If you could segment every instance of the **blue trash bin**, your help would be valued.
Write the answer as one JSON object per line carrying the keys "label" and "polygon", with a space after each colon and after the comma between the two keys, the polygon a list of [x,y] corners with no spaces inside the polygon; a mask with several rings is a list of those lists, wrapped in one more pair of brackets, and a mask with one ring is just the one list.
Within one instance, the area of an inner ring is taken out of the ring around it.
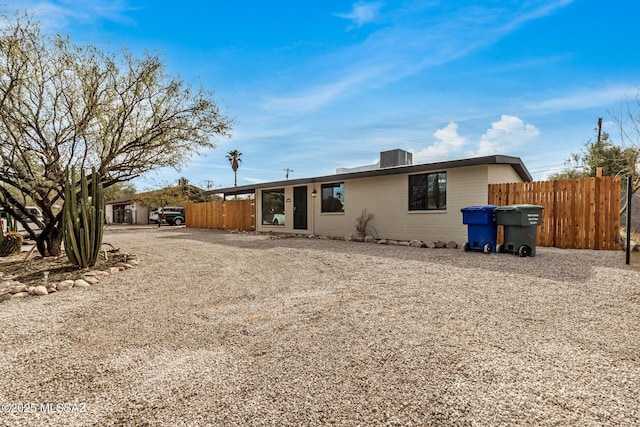
{"label": "blue trash bin", "polygon": [[463,248],[465,251],[478,251],[488,254],[495,251],[496,247],[497,231],[497,226],[495,220],[494,209],[498,207],[494,205],[484,205],[482,206],[470,206],[461,209],[464,224],[468,225],[468,241],[464,243]]}

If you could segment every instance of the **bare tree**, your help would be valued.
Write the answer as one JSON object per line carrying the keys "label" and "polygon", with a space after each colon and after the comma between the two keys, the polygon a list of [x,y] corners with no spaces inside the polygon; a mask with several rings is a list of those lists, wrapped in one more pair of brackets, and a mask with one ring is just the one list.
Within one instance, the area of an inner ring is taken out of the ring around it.
{"label": "bare tree", "polygon": [[622,103],[619,112],[612,114],[618,129],[621,145],[627,157],[626,168],[619,173],[624,176],[631,176],[632,180],[631,193],[634,194],[640,190],[640,95],[636,95],[634,101],[629,101]]}
{"label": "bare tree", "polygon": [[[148,53],[136,58],[126,50],[111,53],[92,45],[82,46],[73,44],[69,38],[58,34],[48,37],[41,30],[38,22],[25,15],[5,17],[0,33],[0,206],[16,218],[26,215],[43,230],[39,236],[23,221],[25,228],[36,241],[39,252],[44,256],[60,254],[62,235],[59,208],[64,201],[63,187],[65,169],[74,166],[77,170],[95,167],[101,177],[104,188],[126,181],[159,167],[180,167],[195,153],[204,148],[214,148],[213,137],[227,135],[232,123],[220,111],[210,91],[194,89],[182,81],[167,75],[159,57]],[[28,204],[38,206],[44,215],[42,221],[25,209]]]}

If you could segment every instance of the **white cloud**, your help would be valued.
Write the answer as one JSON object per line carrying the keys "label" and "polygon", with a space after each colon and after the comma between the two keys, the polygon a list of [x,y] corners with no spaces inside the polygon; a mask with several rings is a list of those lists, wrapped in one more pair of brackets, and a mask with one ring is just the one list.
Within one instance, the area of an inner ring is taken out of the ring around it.
{"label": "white cloud", "polygon": [[68,26],[70,22],[94,23],[102,19],[131,24],[133,21],[125,15],[126,13],[134,8],[127,5],[126,0],[99,0],[83,2],[79,2],[75,0],[57,0],[59,1],[46,0],[38,1],[26,0],[20,7],[34,13],[35,18],[39,20],[44,29],[51,29],[55,31],[59,31]]}
{"label": "white cloud", "polygon": [[[464,56],[478,49],[494,43],[529,21],[541,18],[569,4],[572,0],[558,0],[532,4],[522,8],[497,10],[483,7],[459,7],[441,19],[415,18],[429,13],[422,9],[410,14],[406,8],[390,9],[385,19],[387,25],[372,32],[363,42],[315,59],[303,66],[291,70],[293,82],[300,78],[306,81],[305,89],[296,89],[288,85],[284,92],[264,97],[263,107],[268,110],[273,108],[279,113],[295,115],[320,109],[338,100],[372,88],[382,88],[391,83],[399,81],[430,67],[442,65]],[[380,19],[379,10],[384,3],[360,1],[354,4],[351,13],[336,15],[351,20],[357,27]]]}
{"label": "white cloud", "polygon": [[572,93],[568,93],[559,97],[546,100],[535,104],[531,104],[526,107],[530,110],[549,112],[557,112],[586,109],[595,107],[599,107],[628,99],[637,92],[637,86],[624,86],[614,86],[595,89],[594,88],[580,89]]}
{"label": "white cloud", "polygon": [[514,148],[533,141],[540,135],[539,129],[533,125],[524,123],[521,119],[515,116],[502,115],[500,121],[491,123],[492,125],[481,138],[478,148],[477,155],[506,154],[513,151]]}
{"label": "white cloud", "polygon": [[467,139],[458,134],[458,124],[452,121],[445,127],[437,130],[434,134],[436,140],[432,145],[413,154],[413,162],[417,164],[420,163],[428,163],[436,161],[449,159],[457,153],[461,152],[462,148],[467,144]]}
{"label": "white cloud", "polygon": [[368,3],[363,1],[359,1],[353,5],[353,8],[351,12],[347,14],[336,14],[336,16],[353,21],[355,27],[361,27],[366,24],[373,22],[377,19],[382,3],[378,2]]}
{"label": "white cloud", "polygon": [[260,106],[264,109],[285,114],[297,114],[316,110],[329,104],[345,94],[354,91],[360,90],[362,84],[370,81],[380,72],[375,68],[367,68],[354,73],[348,74],[343,78],[330,83],[314,86],[302,92],[289,96],[276,96],[266,97]]}

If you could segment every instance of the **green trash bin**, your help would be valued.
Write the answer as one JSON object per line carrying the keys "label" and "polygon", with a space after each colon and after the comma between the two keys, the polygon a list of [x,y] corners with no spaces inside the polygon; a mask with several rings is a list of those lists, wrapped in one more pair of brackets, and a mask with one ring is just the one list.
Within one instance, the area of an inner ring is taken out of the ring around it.
{"label": "green trash bin", "polygon": [[497,225],[502,225],[504,230],[504,235],[503,244],[497,245],[496,252],[507,252],[516,254],[522,257],[531,256],[535,256],[536,250],[537,227],[542,224],[542,214],[543,206],[526,204],[513,205],[497,207],[494,211]]}

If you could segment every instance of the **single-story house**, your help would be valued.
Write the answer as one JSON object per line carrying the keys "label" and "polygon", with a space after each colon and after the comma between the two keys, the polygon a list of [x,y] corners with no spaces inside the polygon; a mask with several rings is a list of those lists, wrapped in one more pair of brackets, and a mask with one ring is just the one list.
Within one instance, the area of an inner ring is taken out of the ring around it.
{"label": "single-story house", "polygon": [[[497,155],[421,164],[399,164],[393,161],[389,162],[389,152],[382,152],[380,166],[372,169],[349,171],[333,175],[214,189],[205,193],[222,194],[225,197],[249,194],[255,198],[256,212],[255,230],[262,232],[284,232],[342,237],[355,233],[355,221],[364,208],[376,215],[370,224],[375,228],[374,237],[402,240],[443,241],[455,241],[460,244],[466,241],[467,226],[462,223],[461,207],[488,204],[488,184],[531,181],[532,177],[519,157]],[[411,163],[411,156],[401,150],[394,150],[394,159],[405,159],[405,163]]]}
{"label": "single-story house", "polygon": [[149,224],[149,208],[142,206],[136,199],[135,194],[134,196],[112,200],[105,202],[105,220],[106,224]]}

